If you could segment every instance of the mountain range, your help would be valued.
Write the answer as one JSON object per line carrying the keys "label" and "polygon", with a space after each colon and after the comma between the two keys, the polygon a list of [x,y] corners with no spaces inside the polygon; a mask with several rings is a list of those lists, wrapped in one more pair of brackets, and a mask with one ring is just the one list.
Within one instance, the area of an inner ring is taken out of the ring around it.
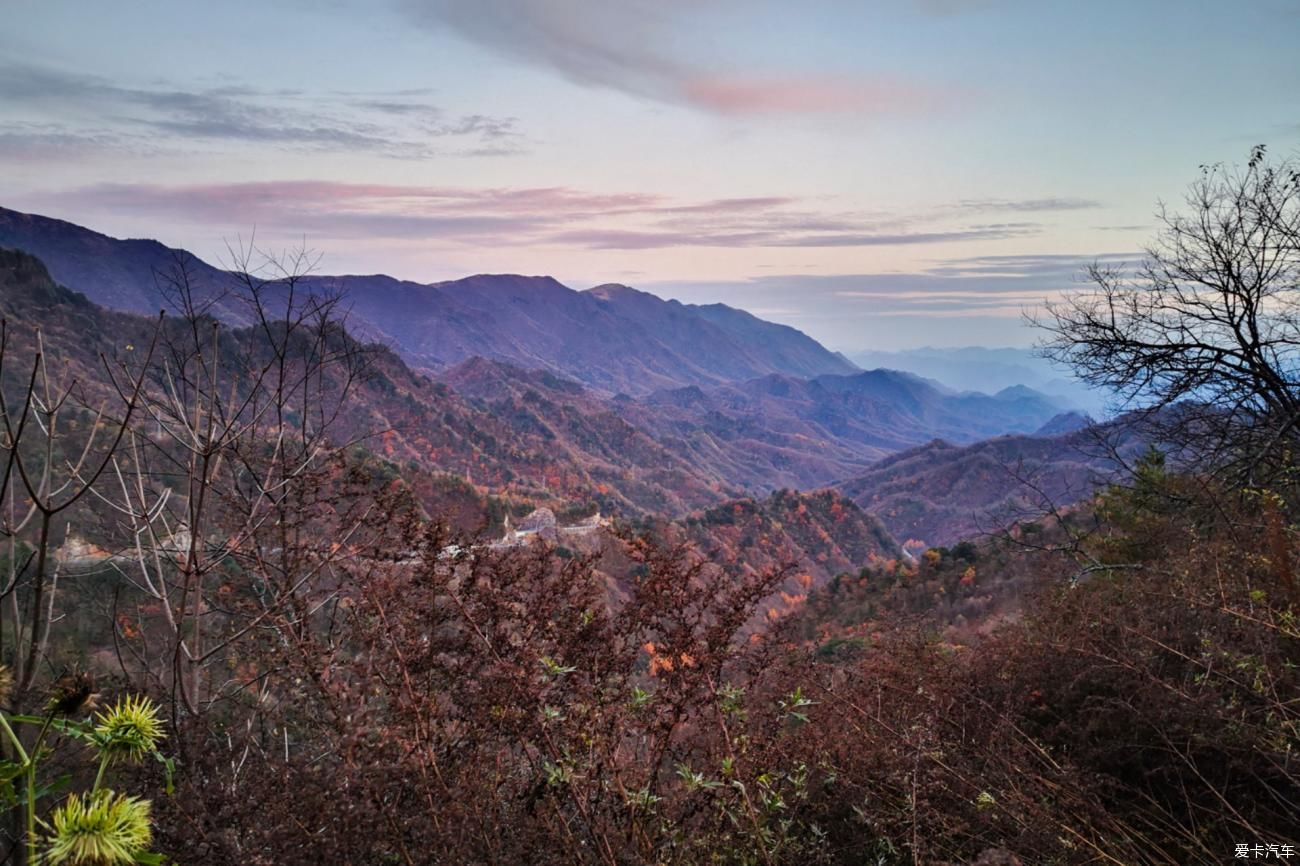
{"label": "mountain range", "polygon": [[884,367],[905,371],[940,381],[954,388],[965,390],[999,390],[1014,386],[1026,386],[1097,418],[1108,416],[1108,394],[1079,382],[1065,370],[1055,365],[1030,348],[1005,348],[971,347],[947,348],[924,347],[900,351],[859,351],[851,354],[850,359],[863,368]]}
{"label": "mountain range", "polygon": [[[968,514],[1014,495],[988,460],[1032,459],[1077,482],[1088,468],[1065,444],[1087,420],[1062,401],[1017,384],[989,394],[954,389],[914,374],[885,369],[862,370],[801,332],[723,305],[686,305],[613,283],[578,292],[549,277],[480,275],[447,282],[424,284],[378,276],[309,276],[301,284],[306,291],[345,297],[348,329],[376,352],[371,375],[346,423],[350,434],[385,431],[362,444],[397,474],[419,467],[409,481],[429,507],[485,514],[489,495],[558,508],[586,502],[610,513],[680,517],[741,497],[834,485],[898,536],[940,542],[973,528]],[[117,240],[63,221],[0,209],[0,245],[32,254],[8,254],[0,278],[6,315],[42,325],[53,348],[80,360],[84,377],[93,378],[99,360],[146,336],[150,315],[169,303],[167,275],[181,269],[198,299],[239,334],[248,310],[227,289],[238,275],[152,240]]]}
{"label": "mountain range", "polygon": [[[305,291],[345,297],[350,331],[363,338],[385,343],[416,368],[441,370],[476,356],[499,360],[527,369],[546,369],[607,393],[645,394],[664,388],[714,384],[775,374],[802,376],[853,373],[857,367],[794,328],[765,321],[725,305],[694,306],[668,300],[621,285],[605,285],[578,292],[549,277],[484,274],[451,281],[423,284],[382,275],[306,276],[300,284]],[[0,246],[24,250],[42,259],[54,280],[109,308],[149,315],[169,306],[169,284],[183,270],[191,290],[219,318],[236,325],[247,323],[247,310],[228,290],[235,281],[230,272],[210,265],[190,253],[150,240],[118,240],[64,221],[0,208]]]}

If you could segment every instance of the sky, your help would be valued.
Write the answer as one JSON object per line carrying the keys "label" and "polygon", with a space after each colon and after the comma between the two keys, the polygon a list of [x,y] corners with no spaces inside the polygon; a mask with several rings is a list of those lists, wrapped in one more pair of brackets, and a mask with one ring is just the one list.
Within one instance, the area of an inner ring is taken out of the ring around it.
{"label": "sky", "polygon": [[320,252],[327,273],[383,273],[427,283],[478,273],[549,274],[578,289],[615,281],[695,304],[721,301],[798,328],[841,351],[1033,343],[1024,312],[1077,285],[1086,262],[1134,264],[1156,233],[1159,201],[1175,207],[1203,163],[1242,162],[1257,142],[1279,157],[1300,151],[1300,0],[1096,0],[1085,4],[1044,0],[274,0],[90,2],[86,0],[6,0],[0,38],[0,206],[63,218],[117,237],[153,237],[219,263],[228,241],[251,236],[270,247],[304,243]]}

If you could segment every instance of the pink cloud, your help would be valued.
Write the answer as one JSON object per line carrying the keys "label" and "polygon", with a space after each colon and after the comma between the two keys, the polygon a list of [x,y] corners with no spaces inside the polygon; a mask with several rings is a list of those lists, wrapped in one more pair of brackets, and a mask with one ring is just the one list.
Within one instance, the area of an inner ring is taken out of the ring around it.
{"label": "pink cloud", "polygon": [[866,112],[903,112],[932,109],[945,101],[937,92],[912,84],[882,80],[857,80],[842,78],[807,78],[720,76],[707,75],[688,78],[681,83],[683,99],[706,110],[729,115]]}
{"label": "pink cloud", "polygon": [[828,210],[802,198],[777,195],[683,200],[647,191],[592,191],[560,186],[527,188],[477,188],[303,180],[282,180],[245,183],[176,185],[103,183],[44,195],[42,199],[72,213],[91,211],[214,226],[224,233],[256,225],[290,235],[384,241],[441,242],[493,247],[503,244],[634,250],[698,247],[737,248],[810,248],[894,246],[1006,239],[1036,233],[1037,223],[933,225],[902,218],[881,219],[869,214]]}
{"label": "pink cloud", "polygon": [[[754,3],[701,0],[495,0],[400,0],[399,4],[419,27],[440,33],[450,29],[469,40],[512,59],[547,68],[580,85],[613,89],[630,95],[726,115],[907,111],[932,107],[948,98],[923,86],[886,79],[772,73],[768,75],[711,73],[708,64],[728,55],[729,41],[741,42],[756,19],[767,11],[753,11]],[[692,40],[678,37],[699,26],[719,26],[710,16],[720,14],[735,16],[720,51],[703,58],[686,50]],[[928,7],[944,12],[982,5],[990,0],[923,0]]]}
{"label": "pink cloud", "polygon": [[312,180],[285,180],[260,182],[172,186],[148,184],[99,184],[55,194],[49,198],[110,208],[123,207],[190,215],[205,218],[234,218],[240,221],[273,219],[300,212],[318,212],[322,206],[358,212],[497,212],[604,216],[652,210],[664,202],[662,195],[637,192],[593,193],[565,187],[515,188],[469,188],[347,183]]}

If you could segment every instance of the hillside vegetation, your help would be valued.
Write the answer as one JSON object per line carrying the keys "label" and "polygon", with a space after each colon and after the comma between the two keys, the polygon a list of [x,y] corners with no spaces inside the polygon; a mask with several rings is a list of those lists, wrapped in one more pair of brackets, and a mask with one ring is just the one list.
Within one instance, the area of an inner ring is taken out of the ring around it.
{"label": "hillside vegetation", "polygon": [[863,508],[876,515],[898,538],[920,540],[936,546],[995,531],[1023,517],[1033,517],[1058,506],[1068,505],[1087,497],[1098,485],[1117,475],[1142,449],[1140,436],[1115,426],[1104,428],[1087,428],[1057,435],[1001,436],[963,447],[939,440],[883,458],[860,475],[838,484],[837,488]]}

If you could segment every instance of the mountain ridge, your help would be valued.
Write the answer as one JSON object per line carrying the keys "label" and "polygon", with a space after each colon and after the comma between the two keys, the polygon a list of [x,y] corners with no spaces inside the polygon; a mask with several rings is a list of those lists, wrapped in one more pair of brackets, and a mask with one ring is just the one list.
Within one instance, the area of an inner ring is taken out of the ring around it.
{"label": "mountain ridge", "polygon": [[[301,283],[308,291],[346,296],[350,330],[365,338],[385,342],[417,368],[444,369],[477,355],[529,368],[545,368],[607,393],[647,394],[660,388],[694,384],[713,385],[775,373],[808,376],[855,371],[855,365],[796,329],[766,321],[725,305],[689,306],[632,288],[577,291],[548,276],[479,274],[446,281],[423,283],[382,275],[309,275]],[[42,259],[55,280],[114,310],[150,314],[168,304],[168,274],[182,268],[199,300],[209,304],[212,314],[235,325],[247,324],[245,311],[220,291],[233,275],[185,251],[154,240],[119,240],[68,221],[0,208],[0,245],[23,250]]]}
{"label": "mountain ridge", "polygon": [[834,487],[869,513],[875,514],[892,534],[901,540],[916,539],[932,546],[943,545],[1004,528],[1013,521],[1039,519],[1053,508],[1063,508],[1083,500],[1121,472],[1122,466],[1116,457],[1132,458],[1144,445],[1123,427],[1098,426],[1076,413],[1065,413],[1031,434],[995,436],[970,444],[956,444],[940,438],[881,459],[856,476],[837,482]]}

